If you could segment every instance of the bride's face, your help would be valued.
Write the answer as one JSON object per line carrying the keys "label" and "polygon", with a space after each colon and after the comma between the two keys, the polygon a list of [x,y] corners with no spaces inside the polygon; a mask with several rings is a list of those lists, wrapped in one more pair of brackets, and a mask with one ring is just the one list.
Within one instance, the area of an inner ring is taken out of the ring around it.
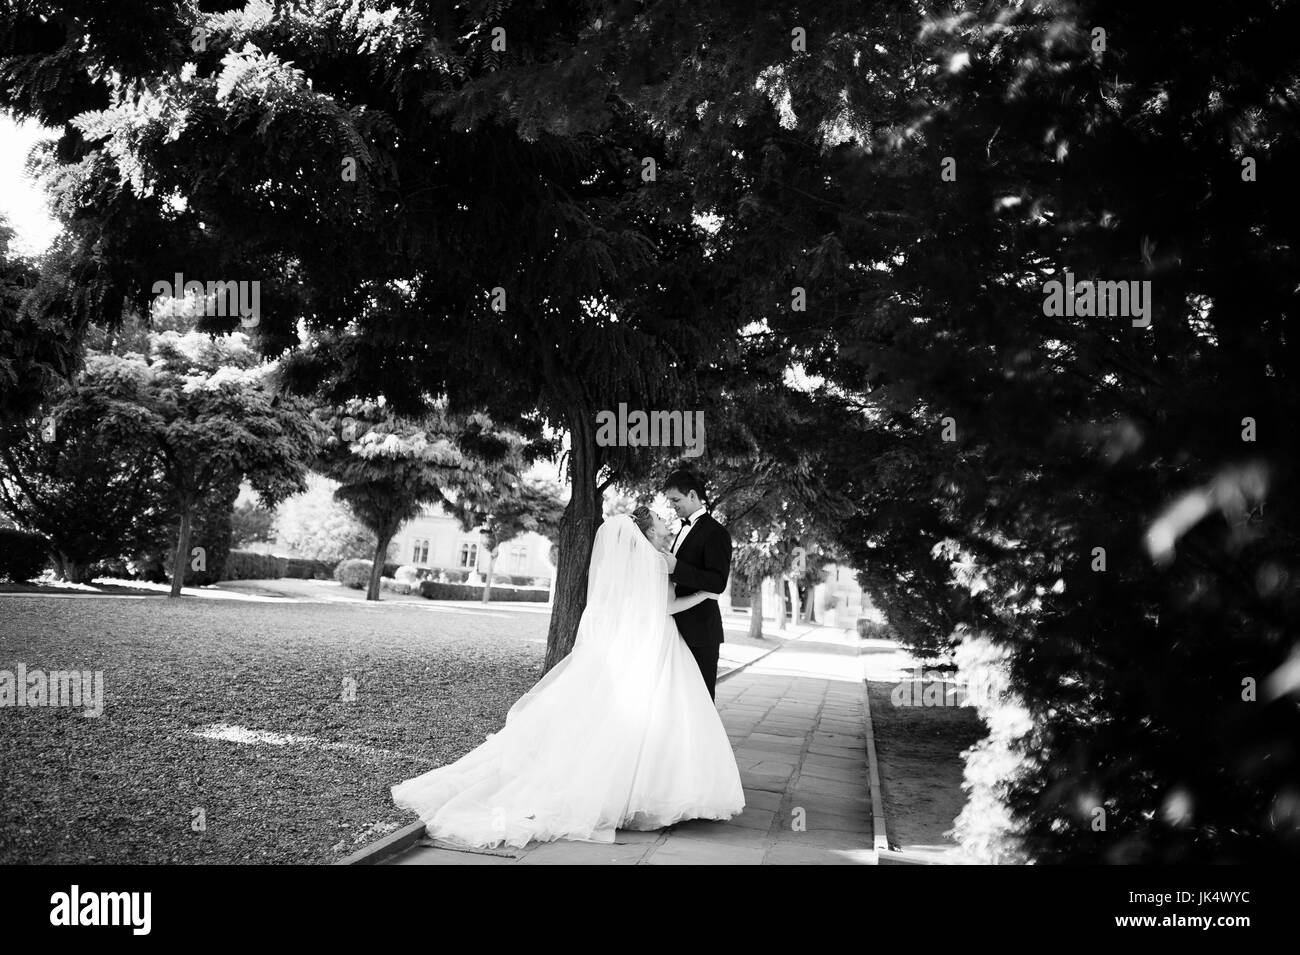
{"label": "bride's face", "polygon": [[667,526],[657,513],[651,512],[652,524],[649,537],[651,543],[658,547],[662,546],[667,538],[668,532]]}

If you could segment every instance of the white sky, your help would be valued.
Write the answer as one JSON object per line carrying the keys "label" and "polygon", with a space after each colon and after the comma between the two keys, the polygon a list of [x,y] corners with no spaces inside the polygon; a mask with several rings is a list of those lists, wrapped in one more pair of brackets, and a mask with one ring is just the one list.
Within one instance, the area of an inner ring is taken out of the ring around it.
{"label": "white sky", "polygon": [[8,115],[0,113],[0,207],[16,234],[11,251],[25,255],[36,255],[46,250],[61,229],[50,215],[44,192],[38,183],[25,174],[25,161],[32,146],[43,138],[54,138],[57,134],[33,122],[17,123]]}

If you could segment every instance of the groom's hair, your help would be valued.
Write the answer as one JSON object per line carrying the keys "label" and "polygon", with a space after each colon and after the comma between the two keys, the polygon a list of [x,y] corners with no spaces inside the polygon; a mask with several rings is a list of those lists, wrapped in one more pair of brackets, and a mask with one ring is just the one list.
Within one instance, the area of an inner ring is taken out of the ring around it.
{"label": "groom's hair", "polygon": [[662,491],[674,490],[684,496],[693,491],[697,494],[702,504],[707,504],[707,494],[704,481],[694,473],[686,470],[676,470],[669,474],[661,487]]}

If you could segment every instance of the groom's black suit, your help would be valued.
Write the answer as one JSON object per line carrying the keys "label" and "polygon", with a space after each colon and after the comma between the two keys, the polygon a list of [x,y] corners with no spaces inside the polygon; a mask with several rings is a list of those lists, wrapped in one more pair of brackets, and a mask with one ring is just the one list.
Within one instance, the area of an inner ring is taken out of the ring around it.
{"label": "groom's black suit", "polygon": [[[727,531],[710,514],[701,515],[691,526],[681,529],[684,535],[677,550],[675,568],[670,577],[676,586],[676,596],[683,597],[699,592],[721,593],[725,587],[730,567],[732,541]],[[711,697],[715,694],[719,647],[724,641],[719,602],[711,599],[674,615],[679,632],[697,661]]]}

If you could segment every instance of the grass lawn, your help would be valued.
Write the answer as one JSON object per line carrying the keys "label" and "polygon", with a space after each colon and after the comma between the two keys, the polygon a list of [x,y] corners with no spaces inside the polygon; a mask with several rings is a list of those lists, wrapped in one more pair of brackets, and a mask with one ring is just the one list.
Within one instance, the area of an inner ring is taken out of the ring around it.
{"label": "grass lawn", "polygon": [[[947,832],[966,801],[961,787],[964,764],[960,753],[987,734],[974,709],[966,706],[895,706],[892,699],[895,683],[871,681],[868,686],[882,781],[884,806],[890,840],[903,852],[884,861],[905,860],[933,862],[962,861],[962,855]],[[917,696],[923,691],[918,683]]]}
{"label": "grass lawn", "polygon": [[[391,805],[391,784],[459,757],[501,726],[509,706],[537,680],[543,659],[547,615],[437,607],[431,602],[318,604],[265,601],[11,594],[0,598],[0,668],[103,670],[105,709],[97,719],[59,708],[0,708],[0,863],[321,863],[334,861],[415,817]],[[345,681],[355,681],[355,702],[343,701]],[[197,810],[203,812],[204,831],[194,831]]]}

